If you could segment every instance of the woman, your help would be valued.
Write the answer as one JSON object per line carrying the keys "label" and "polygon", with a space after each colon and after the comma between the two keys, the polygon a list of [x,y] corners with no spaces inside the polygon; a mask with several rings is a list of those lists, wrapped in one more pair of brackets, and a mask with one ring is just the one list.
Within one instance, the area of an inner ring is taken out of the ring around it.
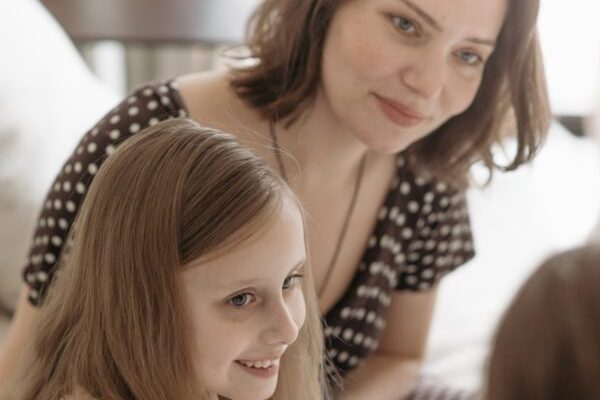
{"label": "woman", "polygon": [[[412,390],[423,356],[439,279],[474,256],[464,189],[468,184],[468,167],[480,160],[491,169],[513,169],[531,159],[543,139],[548,125],[548,108],[536,32],[537,0],[460,0],[449,2],[430,0],[264,0],[250,25],[248,42],[253,62],[211,73],[187,75],[168,82],[142,86],[88,132],[52,188],[39,222],[53,218],[54,226],[40,226],[24,275],[27,283],[4,364],[8,366],[20,347],[19,340],[29,330],[28,321],[35,318],[34,306],[44,297],[45,281],[38,280],[39,271],[50,276],[54,270],[53,257],[61,250],[51,242],[44,244],[44,237],[61,236],[67,231],[82,195],[71,183],[92,178],[105,151],[111,152],[120,140],[166,117],[183,115],[233,133],[243,144],[253,149],[289,183],[308,213],[307,233],[320,309],[325,316],[328,353],[346,380],[339,398],[400,398]],[[497,166],[492,158],[491,147],[501,139],[501,126],[509,115],[513,115],[517,125],[517,152],[509,166]],[[74,202],[69,209],[55,207],[55,199],[62,205],[67,197]]]}
{"label": "woman", "polygon": [[311,276],[306,259],[302,214],[292,193],[255,154],[241,146],[232,136],[183,120],[163,122],[128,140],[106,161],[92,184],[77,221],[69,250],[62,254],[62,264],[35,325],[33,340],[14,380],[2,399],[61,399],[66,398],[139,399],[322,399],[322,338],[314,292],[310,281],[302,283],[302,275]]}
{"label": "woman", "polygon": [[573,399],[588,400],[597,399],[600,392],[600,340],[600,298],[598,290],[600,283],[600,246],[589,245],[559,254],[544,262],[525,283],[506,312],[496,333],[492,354],[489,362],[486,400],[527,399]]}

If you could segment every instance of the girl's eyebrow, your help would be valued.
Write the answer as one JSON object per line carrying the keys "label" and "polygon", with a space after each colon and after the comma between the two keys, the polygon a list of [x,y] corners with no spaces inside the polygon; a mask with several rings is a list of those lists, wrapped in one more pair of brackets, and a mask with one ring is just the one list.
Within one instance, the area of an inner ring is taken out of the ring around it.
{"label": "girl's eyebrow", "polygon": [[[249,278],[247,279],[242,279],[238,281],[231,282],[226,285],[227,287],[234,286],[252,286],[257,283],[262,279],[258,278]],[[305,260],[304,258],[295,264],[293,266],[288,273],[288,275],[304,266],[306,262],[306,258]]]}

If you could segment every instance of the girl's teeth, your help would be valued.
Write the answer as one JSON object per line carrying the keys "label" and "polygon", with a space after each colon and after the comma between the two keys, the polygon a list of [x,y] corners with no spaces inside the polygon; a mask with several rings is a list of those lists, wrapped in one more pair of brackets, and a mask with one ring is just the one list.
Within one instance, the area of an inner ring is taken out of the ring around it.
{"label": "girl's teeth", "polygon": [[241,361],[242,364],[248,367],[255,368],[262,368],[260,369],[268,368],[272,366],[276,366],[279,364],[279,360],[263,360],[254,362],[248,361]]}

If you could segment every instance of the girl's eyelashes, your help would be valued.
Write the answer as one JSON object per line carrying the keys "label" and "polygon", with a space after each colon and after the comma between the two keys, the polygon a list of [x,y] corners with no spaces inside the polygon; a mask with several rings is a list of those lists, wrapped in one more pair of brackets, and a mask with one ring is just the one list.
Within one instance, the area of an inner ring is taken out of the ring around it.
{"label": "girl's eyelashes", "polygon": [[230,298],[227,302],[230,305],[235,308],[243,308],[252,303],[255,301],[255,297],[253,294],[249,293],[240,293]]}
{"label": "girl's eyelashes", "polygon": [[289,276],[285,279],[283,284],[282,289],[287,290],[293,289],[299,285],[301,279],[305,275],[299,274],[295,274],[290,276]]}

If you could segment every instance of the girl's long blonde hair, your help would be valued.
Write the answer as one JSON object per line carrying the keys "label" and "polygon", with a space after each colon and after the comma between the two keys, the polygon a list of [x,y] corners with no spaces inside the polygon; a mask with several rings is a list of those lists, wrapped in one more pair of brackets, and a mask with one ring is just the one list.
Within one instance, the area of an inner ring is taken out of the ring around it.
{"label": "girl's long blonde hair", "polygon": [[[207,393],[198,385],[192,366],[191,322],[183,299],[180,276],[183,266],[201,256],[240,243],[277,218],[284,196],[294,196],[265,163],[228,134],[181,119],[160,123],[133,137],[119,147],[105,162],[92,183],[71,236],[71,245],[61,259],[61,264],[35,327],[34,339],[24,355],[10,390],[1,399],[39,399],[48,400],[75,397],[80,390],[93,398],[106,399],[169,400],[202,399]],[[308,267],[307,276],[302,285],[308,314],[297,340],[283,356],[278,384],[273,399],[297,400],[322,399],[325,395],[323,372],[323,341],[317,304]]]}

